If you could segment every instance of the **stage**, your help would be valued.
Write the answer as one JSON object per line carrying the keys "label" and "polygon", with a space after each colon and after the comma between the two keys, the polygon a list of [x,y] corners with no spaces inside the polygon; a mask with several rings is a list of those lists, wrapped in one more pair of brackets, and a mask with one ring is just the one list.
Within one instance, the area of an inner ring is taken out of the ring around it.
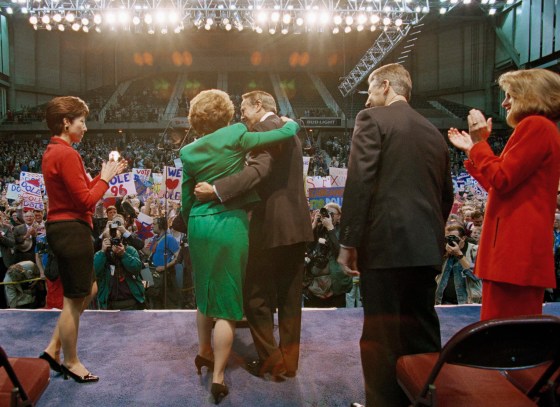
{"label": "stage", "polygon": [[[51,381],[37,406],[94,406],[113,407],[196,406],[213,405],[210,395],[211,374],[207,374],[204,367],[202,377],[196,374],[194,359],[197,353],[197,337],[194,311],[134,311],[128,312],[86,311],[80,322],[79,352],[81,360],[95,374],[100,376],[100,382],[92,384],[78,384],[71,380],[65,381],[59,374],[51,373]],[[280,382],[265,381],[249,374],[244,368],[244,360],[254,359],[256,355],[248,328],[237,329],[235,342],[225,378],[231,392],[220,405],[227,406],[267,407],[324,406],[349,406],[352,401],[364,402],[364,394],[358,345],[362,321],[362,309],[343,309],[329,310],[304,309],[303,315],[300,366],[297,377]],[[21,310],[0,310],[0,344],[10,357],[37,357],[47,344],[59,314],[59,311]],[[479,319],[479,305],[436,307],[440,318],[444,343],[459,329]],[[544,313],[560,315],[560,303],[545,304]]]}

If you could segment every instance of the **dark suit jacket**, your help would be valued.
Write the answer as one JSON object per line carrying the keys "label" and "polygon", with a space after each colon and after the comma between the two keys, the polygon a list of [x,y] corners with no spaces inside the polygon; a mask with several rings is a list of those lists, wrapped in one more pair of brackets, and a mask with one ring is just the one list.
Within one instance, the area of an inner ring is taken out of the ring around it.
{"label": "dark suit jacket", "polygon": [[[259,244],[261,249],[265,249],[305,242],[313,241],[309,209],[305,195],[303,180],[303,163],[301,143],[298,138],[294,137],[275,146],[267,147],[267,151],[256,151],[251,154],[250,164],[241,172],[229,177],[216,180],[214,184],[219,195],[223,201],[239,195],[255,186],[261,201],[253,210],[250,227],[251,245]],[[283,123],[279,116],[273,115],[255,125],[251,131],[266,131],[282,127]]]}
{"label": "dark suit jacket", "polygon": [[15,226],[13,230],[13,235],[15,239],[15,250],[18,252],[23,252],[28,253],[29,251],[34,249],[35,245],[36,238],[31,236],[31,239],[23,239],[27,233],[27,228],[26,224]]}
{"label": "dark suit jacket", "polygon": [[450,171],[448,147],[442,134],[427,120],[410,107],[406,102],[396,102],[389,106],[364,109],[357,115],[351,147],[347,180],[344,193],[340,243],[345,246],[358,248],[359,267],[363,269],[430,266],[441,265],[444,252],[444,226],[453,202],[453,192]]}
{"label": "dark suit jacket", "polygon": [[2,260],[7,268],[12,265],[14,261],[13,249],[15,245],[15,239],[11,228],[0,224],[0,231],[4,233],[2,237],[0,233],[0,249],[2,256]]}

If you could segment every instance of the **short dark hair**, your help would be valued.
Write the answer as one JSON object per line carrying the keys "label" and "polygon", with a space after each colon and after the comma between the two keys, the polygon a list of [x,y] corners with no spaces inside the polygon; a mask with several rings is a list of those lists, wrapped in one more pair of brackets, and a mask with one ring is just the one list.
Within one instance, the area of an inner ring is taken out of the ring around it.
{"label": "short dark hair", "polygon": [[445,230],[446,232],[447,233],[452,231],[456,231],[459,233],[460,237],[464,237],[466,236],[466,232],[465,228],[461,225],[457,223],[452,223],[454,224],[447,225]]}
{"label": "short dark hair", "polygon": [[62,97],[55,97],[47,104],[46,111],[46,119],[47,125],[50,130],[52,135],[59,135],[63,133],[64,127],[64,118],[68,119],[71,122],[78,117],[82,116],[86,116],[90,113],[88,107],[82,99],[72,96],[64,96]]}

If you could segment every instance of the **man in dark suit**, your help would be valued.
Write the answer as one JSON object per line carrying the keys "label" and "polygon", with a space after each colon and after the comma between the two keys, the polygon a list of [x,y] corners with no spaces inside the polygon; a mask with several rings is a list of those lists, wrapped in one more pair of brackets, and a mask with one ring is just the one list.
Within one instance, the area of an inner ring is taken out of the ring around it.
{"label": "man in dark suit", "polygon": [[408,104],[412,83],[408,72],[400,64],[389,64],[375,70],[369,77],[367,108],[357,115],[351,146],[348,173],[343,202],[345,210],[342,216],[340,238],[341,250],[338,261],[349,275],[360,275],[364,312],[364,322],[360,346],[367,406],[403,406],[408,404],[396,381],[395,366],[400,355],[438,351],[441,347],[439,322],[434,306],[436,284],[435,275],[440,272],[444,248],[444,226],[452,205],[453,197],[448,148],[443,136],[430,122],[413,110]]}
{"label": "man in dark suit", "polygon": [[[11,225],[7,216],[2,212],[0,212],[0,253],[1,257],[0,262],[0,282],[3,282],[7,270],[14,262],[13,249],[15,245],[15,241]],[[0,286],[0,309],[7,308],[8,306],[6,299],[4,285]]]}
{"label": "man in dark suit", "polygon": [[34,214],[32,211],[28,211],[23,214],[24,224],[14,227],[13,232],[15,240],[15,262],[28,261],[35,262],[35,248],[37,232],[37,227]]}
{"label": "man in dark suit", "polygon": [[[249,158],[248,165],[242,172],[215,182],[213,187],[207,184],[200,184],[194,189],[198,199],[206,199],[217,195],[221,201],[225,202],[255,187],[262,201],[252,211],[249,236],[250,245],[244,290],[244,309],[259,358],[246,365],[249,371],[259,377],[269,373],[275,376],[285,375],[291,377],[295,376],[298,368],[301,324],[302,283],[306,242],[313,241],[308,205],[304,192],[302,148],[298,137],[294,138],[263,151],[254,151]],[[276,103],[270,94],[260,91],[253,91],[242,96],[241,112],[243,120],[252,131],[266,131],[282,127],[283,123],[276,113]],[[279,345],[273,334],[275,304],[278,308]],[[203,190],[211,192],[204,196]]]}

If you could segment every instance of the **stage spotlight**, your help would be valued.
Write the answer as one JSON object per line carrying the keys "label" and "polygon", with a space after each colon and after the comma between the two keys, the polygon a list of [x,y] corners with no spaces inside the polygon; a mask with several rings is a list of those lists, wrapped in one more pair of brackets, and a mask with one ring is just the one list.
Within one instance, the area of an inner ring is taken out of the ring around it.
{"label": "stage spotlight", "polygon": [[260,11],[257,15],[257,21],[262,24],[266,23],[266,22],[268,18],[267,13],[264,11]]}
{"label": "stage spotlight", "polygon": [[58,24],[58,30],[61,31],[65,31],[65,26],[62,24]]}
{"label": "stage spotlight", "polygon": [[284,27],[283,29],[282,27],[281,33],[285,35],[288,34],[289,31],[288,28]]}
{"label": "stage spotlight", "polygon": [[35,25],[38,23],[38,19],[37,16],[33,15],[29,18],[29,20],[30,24]]}
{"label": "stage spotlight", "polygon": [[225,26],[226,31],[230,31],[232,29],[232,25],[229,23],[228,22]]}
{"label": "stage spotlight", "polygon": [[28,12],[28,11],[27,7],[22,7],[21,10],[22,14],[27,14]]}
{"label": "stage spotlight", "polygon": [[208,31],[211,30],[211,25],[209,24],[205,24],[204,28]]}
{"label": "stage spotlight", "polygon": [[385,17],[383,20],[383,25],[387,26],[390,25],[391,21],[392,20],[388,17]]}
{"label": "stage spotlight", "polygon": [[320,14],[319,21],[322,26],[323,26],[327,25],[330,21],[331,19],[329,13],[328,13],[325,11],[324,11]]}
{"label": "stage spotlight", "polygon": [[280,13],[279,13],[275,11],[271,15],[271,21],[275,23],[277,23],[280,19]]}
{"label": "stage spotlight", "polygon": [[376,14],[374,14],[370,16],[370,21],[372,24],[376,24],[380,21],[380,17]]}
{"label": "stage spotlight", "polygon": [[43,24],[48,24],[50,22],[50,18],[48,14],[46,14],[42,16],[41,20]]}
{"label": "stage spotlight", "polygon": [[69,23],[73,23],[75,19],[75,15],[71,12],[67,14],[66,14],[65,18]]}
{"label": "stage spotlight", "polygon": [[338,34],[340,31],[338,26],[336,27],[334,27],[332,33],[334,34]]}
{"label": "stage spotlight", "polygon": [[115,15],[111,12],[105,15],[105,21],[106,23],[111,25],[115,23],[116,19]]}
{"label": "stage spotlight", "polygon": [[259,26],[257,27],[256,27],[255,31],[259,34],[261,34],[263,31],[261,27]]}
{"label": "stage spotlight", "polygon": [[166,18],[166,17],[163,11],[162,12],[161,10],[156,13],[156,22],[159,24],[163,24],[165,22]]}
{"label": "stage spotlight", "polygon": [[359,25],[363,25],[367,21],[367,17],[363,14],[359,14],[361,15],[358,15],[357,22]]}
{"label": "stage spotlight", "polygon": [[56,13],[53,17],[53,20],[58,23],[60,23],[62,20],[62,15],[60,13]]}
{"label": "stage spotlight", "polygon": [[354,20],[352,16],[347,16],[345,19],[346,25],[348,26],[352,25]]}
{"label": "stage spotlight", "polygon": [[152,24],[153,20],[153,18],[151,14],[150,13],[146,13],[148,14],[145,14],[144,18],[144,22],[147,24]]}
{"label": "stage spotlight", "polygon": [[370,30],[372,32],[373,32],[377,29],[376,25],[371,25]]}
{"label": "stage spotlight", "polygon": [[296,20],[296,25],[298,26],[302,26],[304,22],[303,18],[302,17],[298,17]]}
{"label": "stage spotlight", "polygon": [[403,22],[402,19],[399,18],[395,20],[395,26],[399,27],[402,26]]}
{"label": "stage spotlight", "polygon": [[80,28],[81,27],[79,23],[76,22],[72,24],[72,28],[74,31],[78,31]]}
{"label": "stage spotlight", "polygon": [[340,25],[342,22],[342,17],[339,15],[335,15],[333,19],[334,24],[336,25]]}
{"label": "stage spotlight", "polygon": [[177,12],[173,11],[169,14],[169,16],[168,18],[171,23],[176,23],[178,20]]}
{"label": "stage spotlight", "polygon": [[284,14],[282,20],[284,24],[290,24],[291,20],[292,19],[290,14]]}
{"label": "stage spotlight", "polygon": [[490,8],[488,12],[489,15],[495,15],[497,10],[496,8]]}
{"label": "stage spotlight", "polygon": [[174,31],[177,35],[178,34],[181,32],[181,28],[182,27],[179,26],[175,27]]}
{"label": "stage spotlight", "polygon": [[447,11],[448,10],[444,7],[442,7],[441,9],[440,7],[439,13],[442,15],[446,13]]}
{"label": "stage spotlight", "polygon": [[307,14],[306,19],[308,24],[313,25],[315,24],[317,17],[315,11],[309,11]]}
{"label": "stage spotlight", "polygon": [[98,25],[101,24],[102,20],[102,18],[100,14],[96,14],[94,17],[94,23]]}
{"label": "stage spotlight", "polygon": [[90,32],[89,31],[89,30],[88,26],[85,26],[85,24],[82,28],[82,30],[86,33]]}
{"label": "stage spotlight", "polygon": [[273,35],[277,32],[276,31],[274,27],[271,27],[269,30],[269,34]]}
{"label": "stage spotlight", "polygon": [[37,25],[33,25],[33,28],[36,32],[38,28],[38,26]]}
{"label": "stage spotlight", "polygon": [[13,10],[12,7],[7,7],[6,9],[6,13],[10,15],[13,14]]}
{"label": "stage spotlight", "polygon": [[345,27],[344,32],[346,33],[350,33],[352,30],[351,25],[350,27],[349,25]]}
{"label": "stage spotlight", "polygon": [[222,19],[222,23],[224,26],[230,24],[230,22],[229,18],[226,17]]}
{"label": "stage spotlight", "polygon": [[52,26],[50,24],[46,24],[45,29],[49,31],[53,30],[52,29]]}
{"label": "stage spotlight", "polygon": [[85,26],[89,25],[89,19],[85,17],[81,19],[81,22],[83,26]]}
{"label": "stage spotlight", "polygon": [[212,17],[208,17],[206,20],[206,25],[207,25],[211,27],[213,25],[214,21]]}
{"label": "stage spotlight", "polygon": [[168,31],[166,27],[162,27],[164,28],[161,28],[161,34],[165,35],[169,32]]}
{"label": "stage spotlight", "polygon": [[120,11],[118,17],[119,22],[124,25],[128,23],[130,17],[126,11]]}
{"label": "stage spotlight", "polygon": [[97,33],[101,33],[101,29],[98,25],[97,27],[96,25],[95,30]]}
{"label": "stage spotlight", "polygon": [[140,23],[141,22],[139,17],[138,16],[134,16],[132,20],[132,23],[135,25],[139,25]]}
{"label": "stage spotlight", "polygon": [[363,31],[364,27],[363,25],[358,25],[357,27],[357,31],[359,32]]}

